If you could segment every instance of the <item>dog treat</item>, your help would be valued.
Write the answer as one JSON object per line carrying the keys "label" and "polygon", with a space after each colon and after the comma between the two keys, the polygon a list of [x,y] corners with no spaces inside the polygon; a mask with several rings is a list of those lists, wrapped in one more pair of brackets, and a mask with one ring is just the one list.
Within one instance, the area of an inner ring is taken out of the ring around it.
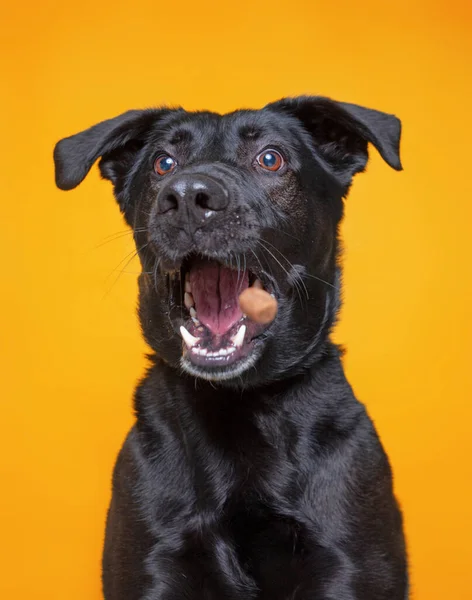
{"label": "dog treat", "polygon": [[274,320],[277,312],[277,300],[267,292],[265,290],[253,287],[251,287],[246,289],[240,294],[239,299],[240,308],[251,320],[260,324],[267,324]]}

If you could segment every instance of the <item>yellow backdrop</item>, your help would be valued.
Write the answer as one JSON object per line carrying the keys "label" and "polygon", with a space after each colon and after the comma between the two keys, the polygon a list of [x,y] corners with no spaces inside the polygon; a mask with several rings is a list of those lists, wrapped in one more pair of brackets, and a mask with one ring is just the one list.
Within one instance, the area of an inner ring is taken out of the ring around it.
{"label": "yellow backdrop", "polygon": [[472,598],[471,350],[471,157],[471,5],[469,0],[323,1],[277,0],[204,3],[96,0],[27,2],[3,6],[1,30],[1,229],[2,327],[0,346],[2,418],[1,447],[1,558],[0,598],[20,600],[100,599],[99,565],[111,470],[119,445],[132,421],[131,395],[146,362],[135,315],[137,261],[126,262],[133,245],[125,229],[108,183],[100,181],[96,169],[78,190],[66,194],[54,188],[52,149],[56,140],[127,109],[166,103],[225,111],[242,106],[256,107],[287,94],[317,93],[395,113],[403,119],[402,174],[390,170],[373,151],[368,174],[358,176],[348,202],[343,234],[345,241],[345,304],[335,338],[347,346],[346,369],[358,397],[366,403],[392,460],[397,492],[405,513],[415,600],[464,600]]}

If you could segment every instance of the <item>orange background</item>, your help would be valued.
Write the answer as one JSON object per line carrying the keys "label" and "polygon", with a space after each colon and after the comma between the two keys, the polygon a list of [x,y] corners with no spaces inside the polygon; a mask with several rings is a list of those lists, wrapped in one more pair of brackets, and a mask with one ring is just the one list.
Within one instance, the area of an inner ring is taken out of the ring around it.
{"label": "orange background", "polygon": [[125,229],[108,183],[100,181],[95,168],[81,188],[67,194],[54,189],[51,153],[56,140],[127,109],[168,103],[224,111],[243,106],[257,107],[287,94],[318,93],[395,113],[403,119],[402,174],[390,170],[373,151],[368,174],[358,176],[349,199],[343,233],[345,244],[345,304],[335,338],[347,346],[346,371],[359,398],[366,403],[392,460],[397,492],[405,513],[415,600],[472,599],[471,351],[470,278],[472,203],[470,141],[472,137],[471,103],[472,11],[469,0],[321,1],[274,0],[209,3],[139,1],[82,0],[75,3],[47,0],[41,3],[10,2],[2,8],[0,67],[2,79],[1,210],[2,333],[0,343],[2,415],[0,512],[2,523],[0,597],[11,599],[83,600],[100,598],[99,563],[113,461],[132,419],[131,394],[146,361],[135,314],[137,260],[119,263],[132,251],[131,236],[112,237]]}

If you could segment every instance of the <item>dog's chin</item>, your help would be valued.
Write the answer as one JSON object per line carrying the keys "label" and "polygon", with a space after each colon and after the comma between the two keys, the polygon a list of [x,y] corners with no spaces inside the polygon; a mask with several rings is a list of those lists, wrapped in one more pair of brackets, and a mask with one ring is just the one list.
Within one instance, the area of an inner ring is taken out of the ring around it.
{"label": "dog's chin", "polygon": [[183,371],[190,375],[212,382],[227,382],[242,383],[244,372],[254,368],[262,353],[262,343],[257,343],[253,348],[248,355],[236,360],[230,364],[214,366],[207,364],[198,364],[189,357],[189,353],[185,351],[181,359],[180,364]]}

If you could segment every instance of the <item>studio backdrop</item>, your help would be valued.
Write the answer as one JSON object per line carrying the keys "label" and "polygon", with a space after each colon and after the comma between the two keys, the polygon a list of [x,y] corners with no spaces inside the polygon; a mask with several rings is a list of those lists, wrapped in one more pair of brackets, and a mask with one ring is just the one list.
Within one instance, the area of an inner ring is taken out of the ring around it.
{"label": "studio backdrop", "polygon": [[391,460],[397,496],[404,511],[414,600],[466,600],[472,598],[471,339],[471,241],[472,235],[471,122],[472,6],[468,0],[320,1],[159,2],[98,0],[26,2],[8,2],[2,9],[0,42],[1,112],[1,283],[0,390],[2,423],[0,439],[1,598],[14,600],[100,600],[100,554],[114,459],[133,419],[131,405],[133,388],[144,371],[146,347],[140,336],[136,313],[138,263],[132,241],[113,198],[111,184],[100,180],[97,168],[77,190],[66,194],[55,188],[52,155],[55,141],[128,109],[164,105],[220,111],[261,106],[280,97],[304,93],[319,94],[396,114],[403,121],[402,173],[389,169],[372,148],[367,173],[358,175],[348,200],[342,234],[344,242],[344,303],[334,339],[347,348],[344,364],[357,397],[367,405]]}

